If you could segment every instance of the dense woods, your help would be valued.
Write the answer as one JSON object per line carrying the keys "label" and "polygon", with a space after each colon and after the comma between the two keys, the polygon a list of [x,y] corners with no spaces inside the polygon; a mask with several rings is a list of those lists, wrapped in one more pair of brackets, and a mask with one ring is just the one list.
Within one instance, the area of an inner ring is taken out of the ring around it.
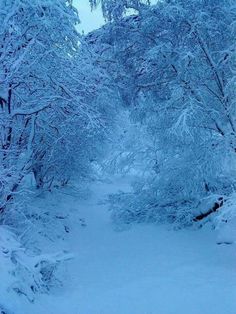
{"label": "dense woods", "polygon": [[[68,254],[48,255],[33,252],[34,262],[26,251],[33,249],[27,238],[31,234],[38,235],[32,225],[41,224],[43,213],[28,210],[31,200],[41,193],[53,193],[75,182],[81,186],[96,179],[98,175],[108,178],[118,173],[132,176],[132,191],[122,191],[108,196],[113,223],[121,227],[133,223],[170,223],[174,228],[201,227],[207,223],[214,227],[229,225],[235,228],[236,204],[236,170],[235,166],[236,142],[236,68],[235,64],[236,8],[234,0],[162,0],[153,5],[148,1],[130,0],[89,0],[92,9],[102,8],[106,25],[86,35],[78,34],[79,15],[71,0],[1,0],[0,5],[0,155],[0,233],[0,259],[4,254],[9,238],[13,238],[14,246],[8,256],[9,263],[13,263],[14,276],[27,279],[24,284],[14,284],[13,290],[33,302],[35,293],[48,293],[55,278],[48,275],[57,264],[70,258]],[[22,259],[34,264],[33,272]]]}

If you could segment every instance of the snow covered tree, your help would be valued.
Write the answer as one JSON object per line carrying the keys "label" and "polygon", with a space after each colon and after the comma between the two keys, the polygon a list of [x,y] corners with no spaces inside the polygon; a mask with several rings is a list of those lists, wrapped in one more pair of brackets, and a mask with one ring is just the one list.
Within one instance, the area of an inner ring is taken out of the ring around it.
{"label": "snow covered tree", "polygon": [[[65,184],[75,172],[80,177],[87,176],[91,165],[91,160],[96,159],[103,149],[95,143],[104,141],[106,130],[106,121],[111,121],[105,116],[111,106],[104,109],[109,100],[106,75],[104,71],[92,63],[90,50],[80,48],[79,41],[80,37],[76,29],[76,25],[79,21],[77,12],[69,0],[52,0],[33,1],[27,0],[4,0],[0,5],[0,19],[2,27],[0,38],[0,97],[0,114],[1,150],[0,154],[1,194],[0,212],[4,212],[6,207],[12,203],[14,195],[21,192],[26,175],[33,174],[38,188],[50,188],[54,185]],[[107,114],[111,117],[111,111]]]}
{"label": "snow covered tree", "polygon": [[[47,116],[47,126],[52,127],[51,122],[53,115],[63,109],[71,100],[71,96],[65,96],[65,92],[59,82],[64,75],[69,60],[76,50],[78,38],[74,26],[78,21],[77,13],[67,1],[27,1],[19,0],[15,1],[8,0],[1,2],[0,18],[2,27],[0,55],[1,61],[0,77],[1,99],[1,178],[1,211],[5,208],[6,204],[12,200],[13,196],[25,175],[33,167],[32,162],[35,152],[35,148],[40,149],[34,140],[37,129],[44,128],[42,116]],[[62,21],[57,17],[62,16]]]}
{"label": "snow covered tree", "polygon": [[[201,219],[203,213],[213,212],[222,205],[222,197],[229,195],[235,190],[235,169],[234,165],[236,141],[235,132],[235,76],[234,72],[235,40],[235,8],[230,1],[199,1],[171,0],[160,2],[154,6],[141,8],[138,16],[122,18],[107,26],[99,34],[98,41],[105,43],[111,48],[105,52],[107,61],[107,56],[114,61],[114,67],[107,62],[123,96],[124,104],[130,108],[131,119],[141,125],[148,144],[143,159],[149,175],[135,184],[134,194],[114,196],[115,217],[125,221],[164,220],[175,222],[181,225],[192,223],[194,219]],[[211,205],[206,203],[206,208],[201,208],[202,199],[211,199]]]}

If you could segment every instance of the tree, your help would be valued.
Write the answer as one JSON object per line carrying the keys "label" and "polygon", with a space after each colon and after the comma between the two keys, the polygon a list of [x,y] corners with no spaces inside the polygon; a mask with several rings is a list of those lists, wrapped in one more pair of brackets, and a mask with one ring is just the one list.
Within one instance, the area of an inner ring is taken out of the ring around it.
{"label": "tree", "polygon": [[0,154],[1,162],[1,198],[0,211],[4,212],[7,205],[11,206],[15,194],[20,193],[26,174],[33,174],[38,188],[50,188],[54,185],[65,184],[71,177],[77,167],[81,177],[85,176],[91,166],[91,160],[97,158],[99,149],[95,148],[95,142],[104,140],[106,129],[104,124],[106,111],[104,107],[108,100],[108,91],[104,72],[94,68],[91,60],[91,52],[81,49],[78,43],[80,38],[75,28],[79,20],[77,12],[69,0],[43,0],[39,1],[21,0],[4,0],[0,5],[0,19],[2,24],[0,55],[1,62],[0,69],[0,97],[1,114],[0,118],[1,132],[1,150]]}
{"label": "tree", "polygon": [[[117,206],[115,216],[127,221],[158,220],[168,220],[182,225],[191,223],[199,214],[198,209],[203,199],[210,198],[213,203],[203,210],[211,213],[215,203],[222,197],[227,197],[233,192],[235,184],[235,126],[234,55],[235,55],[234,40],[235,36],[234,31],[235,10],[230,1],[197,1],[171,0],[161,2],[151,7],[141,7],[139,15],[120,19],[104,28],[104,34],[100,33],[100,40],[110,45],[109,55],[115,62],[117,70],[113,76],[125,96],[124,104],[129,107],[131,118],[142,126],[143,133],[147,140],[144,162],[147,166],[148,178],[143,178],[135,185],[134,194],[115,196],[113,200]],[[119,202],[126,204],[122,207]]]}
{"label": "tree", "polygon": [[[1,137],[2,183],[1,212],[5,208],[6,204],[11,201],[26,173],[32,169],[32,161],[35,149],[35,135],[38,129],[42,129],[43,116],[47,116],[47,125],[53,127],[51,119],[55,111],[59,112],[70,103],[71,99],[58,83],[69,60],[69,56],[74,54],[77,46],[78,36],[73,25],[78,22],[77,13],[67,1],[26,1],[20,0],[14,1],[6,0],[1,3],[1,12],[0,16],[2,28],[0,57],[1,61]],[[63,17],[62,21],[58,21],[58,16]]]}

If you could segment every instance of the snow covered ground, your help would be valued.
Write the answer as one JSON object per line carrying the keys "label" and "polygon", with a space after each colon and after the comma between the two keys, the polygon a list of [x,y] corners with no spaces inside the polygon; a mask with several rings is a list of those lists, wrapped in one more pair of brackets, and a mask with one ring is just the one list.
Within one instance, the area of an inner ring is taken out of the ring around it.
{"label": "snow covered ground", "polygon": [[[110,221],[107,205],[102,203],[107,193],[113,192],[119,189],[129,189],[129,184],[122,179],[112,183],[94,183],[90,197],[86,201],[75,196],[63,195],[59,201],[47,200],[47,206],[56,206],[61,213],[66,210],[75,211],[78,215],[68,227],[69,232],[61,243],[62,248],[74,253],[74,259],[68,263],[64,288],[49,296],[39,296],[34,304],[27,303],[23,297],[14,303],[15,314],[145,314],[236,314],[236,248],[232,245],[216,245],[216,235],[214,231],[205,229],[196,231],[190,230],[173,231],[164,226],[140,225],[121,231],[116,231]],[[83,217],[85,221],[79,219]]]}

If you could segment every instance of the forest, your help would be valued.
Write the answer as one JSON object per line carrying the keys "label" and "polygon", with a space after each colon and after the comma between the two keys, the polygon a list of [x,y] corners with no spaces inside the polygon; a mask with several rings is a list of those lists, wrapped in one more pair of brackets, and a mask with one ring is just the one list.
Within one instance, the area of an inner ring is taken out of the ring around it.
{"label": "forest", "polygon": [[[0,181],[0,314],[67,314],[235,314],[236,308],[236,46],[236,0],[0,0]],[[92,13],[101,10],[104,18],[101,27],[87,33],[79,30],[80,20],[80,3],[89,7]]]}

